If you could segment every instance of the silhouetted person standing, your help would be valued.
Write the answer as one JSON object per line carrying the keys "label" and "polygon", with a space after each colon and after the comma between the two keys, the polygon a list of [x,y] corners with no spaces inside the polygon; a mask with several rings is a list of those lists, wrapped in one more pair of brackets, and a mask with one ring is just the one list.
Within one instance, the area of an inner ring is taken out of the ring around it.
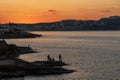
{"label": "silhouetted person standing", "polygon": [[55,60],[53,57],[52,59],[53,63]]}
{"label": "silhouetted person standing", "polygon": [[50,55],[47,56],[48,61],[51,61]]}
{"label": "silhouetted person standing", "polygon": [[63,56],[59,55],[59,61],[62,61],[62,57]]}

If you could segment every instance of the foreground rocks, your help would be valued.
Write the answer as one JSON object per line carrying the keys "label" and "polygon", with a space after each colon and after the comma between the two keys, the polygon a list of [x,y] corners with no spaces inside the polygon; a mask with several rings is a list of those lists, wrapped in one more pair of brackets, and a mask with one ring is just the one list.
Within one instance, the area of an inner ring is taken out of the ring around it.
{"label": "foreground rocks", "polygon": [[21,77],[29,75],[36,75],[34,76],[39,75],[37,76],[45,75],[49,75],[58,74],[69,73],[73,72],[73,70],[69,70],[62,68],[62,66],[67,65],[67,64],[61,61],[41,61],[29,62],[22,60],[18,58],[20,54],[29,53],[33,51],[30,47],[19,47],[13,44],[7,44],[6,41],[2,40],[0,42],[0,78],[18,77]]}
{"label": "foreground rocks", "polygon": [[[46,61],[42,61],[36,64],[35,62],[29,63],[31,62],[27,62],[23,60],[16,58],[9,58],[4,57],[0,58],[0,77],[2,78],[17,77],[21,77],[29,75],[36,75],[34,76],[39,75],[37,76],[46,75],[61,74],[66,73],[70,73],[74,71],[72,70],[68,70],[61,67],[61,66],[65,65],[65,63],[57,61],[52,62]],[[52,65],[50,64],[51,62],[52,64]],[[61,64],[63,65],[60,65]]]}
{"label": "foreground rocks", "polygon": [[32,53],[36,53],[38,52],[34,50],[30,47],[20,46],[19,45],[17,49],[20,51],[20,54],[27,54]]}
{"label": "foreground rocks", "polygon": [[0,40],[0,58],[1,56],[10,57],[14,57],[12,58],[16,57],[20,57],[18,56],[22,54],[32,53],[36,53],[36,51],[34,51],[31,47],[27,46],[29,47],[18,46],[13,44],[9,44],[4,40]]}

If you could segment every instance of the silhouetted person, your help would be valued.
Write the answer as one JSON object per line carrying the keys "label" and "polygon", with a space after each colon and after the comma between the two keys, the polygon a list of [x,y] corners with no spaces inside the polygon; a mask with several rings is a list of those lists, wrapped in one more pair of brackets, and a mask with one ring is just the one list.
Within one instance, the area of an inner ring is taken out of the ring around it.
{"label": "silhouetted person", "polygon": [[52,59],[53,63],[55,60],[53,57]]}
{"label": "silhouetted person", "polygon": [[47,57],[48,61],[51,61],[51,58],[49,54]]}
{"label": "silhouetted person", "polygon": [[63,56],[59,55],[59,61],[62,61],[62,57]]}
{"label": "silhouetted person", "polygon": [[30,44],[28,44],[28,47],[30,47]]}

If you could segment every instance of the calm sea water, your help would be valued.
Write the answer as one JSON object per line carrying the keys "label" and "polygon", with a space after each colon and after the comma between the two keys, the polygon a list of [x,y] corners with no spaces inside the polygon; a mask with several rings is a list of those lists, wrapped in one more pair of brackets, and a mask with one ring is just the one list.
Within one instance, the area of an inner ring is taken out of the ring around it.
{"label": "calm sea water", "polygon": [[69,66],[65,66],[64,68],[77,70],[75,72],[68,74],[57,75],[45,76],[35,77],[37,76],[27,76],[23,78],[7,79],[10,80],[120,80],[120,31],[81,31],[79,32],[75,31],[71,32],[67,31],[69,32],[34,32],[32,33],[38,34],[42,34],[43,36],[44,37],[29,39],[10,39],[6,41],[9,43],[11,43],[16,44],[22,46],[26,46],[29,44],[34,49],[38,51],[38,53],[28,54],[19,56],[21,57],[19,58],[32,62],[38,60],[44,60],[48,59],[46,57],[48,54],[53,57],[56,59],[54,60],[58,60],[58,55],[61,54],[63,58],[64,62],[71,64]]}

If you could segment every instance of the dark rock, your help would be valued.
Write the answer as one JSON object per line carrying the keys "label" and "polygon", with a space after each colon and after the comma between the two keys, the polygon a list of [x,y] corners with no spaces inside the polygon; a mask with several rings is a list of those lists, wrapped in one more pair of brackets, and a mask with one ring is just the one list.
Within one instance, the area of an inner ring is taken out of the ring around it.
{"label": "dark rock", "polygon": [[29,75],[48,75],[57,74],[70,73],[74,71],[72,70],[63,69],[61,66],[67,65],[67,64],[61,61],[43,61],[29,62],[22,60],[16,57],[20,57],[18,56],[23,53],[27,53],[28,51],[28,53],[34,51],[29,47],[19,47],[13,44],[7,44],[4,40],[4,45],[0,46],[0,77],[7,77],[5,78],[12,77],[19,77]]}
{"label": "dark rock", "polygon": [[[5,78],[12,77],[18,77],[30,75],[40,75],[38,76],[43,75],[48,75],[59,74],[70,73],[74,71],[75,70],[70,70],[64,69],[61,67],[53,67],[55,66],[63,66],[59,64],[66,64],[58,61],[54,62],[53,63],[51,62],[41,61],[38,62],[41,63],[43,64],[41,65],[37,65],[34,63],[39,63],[37,62],[32,63],[28,62],[27,62],[23,60],[16,58],[7,58],[3,57],[5,58],[0,58],[0,77],[7,77]],[[52,63],[52,66],[52,67],[49,67],[45,65],[50,65],[50,63]]]}

